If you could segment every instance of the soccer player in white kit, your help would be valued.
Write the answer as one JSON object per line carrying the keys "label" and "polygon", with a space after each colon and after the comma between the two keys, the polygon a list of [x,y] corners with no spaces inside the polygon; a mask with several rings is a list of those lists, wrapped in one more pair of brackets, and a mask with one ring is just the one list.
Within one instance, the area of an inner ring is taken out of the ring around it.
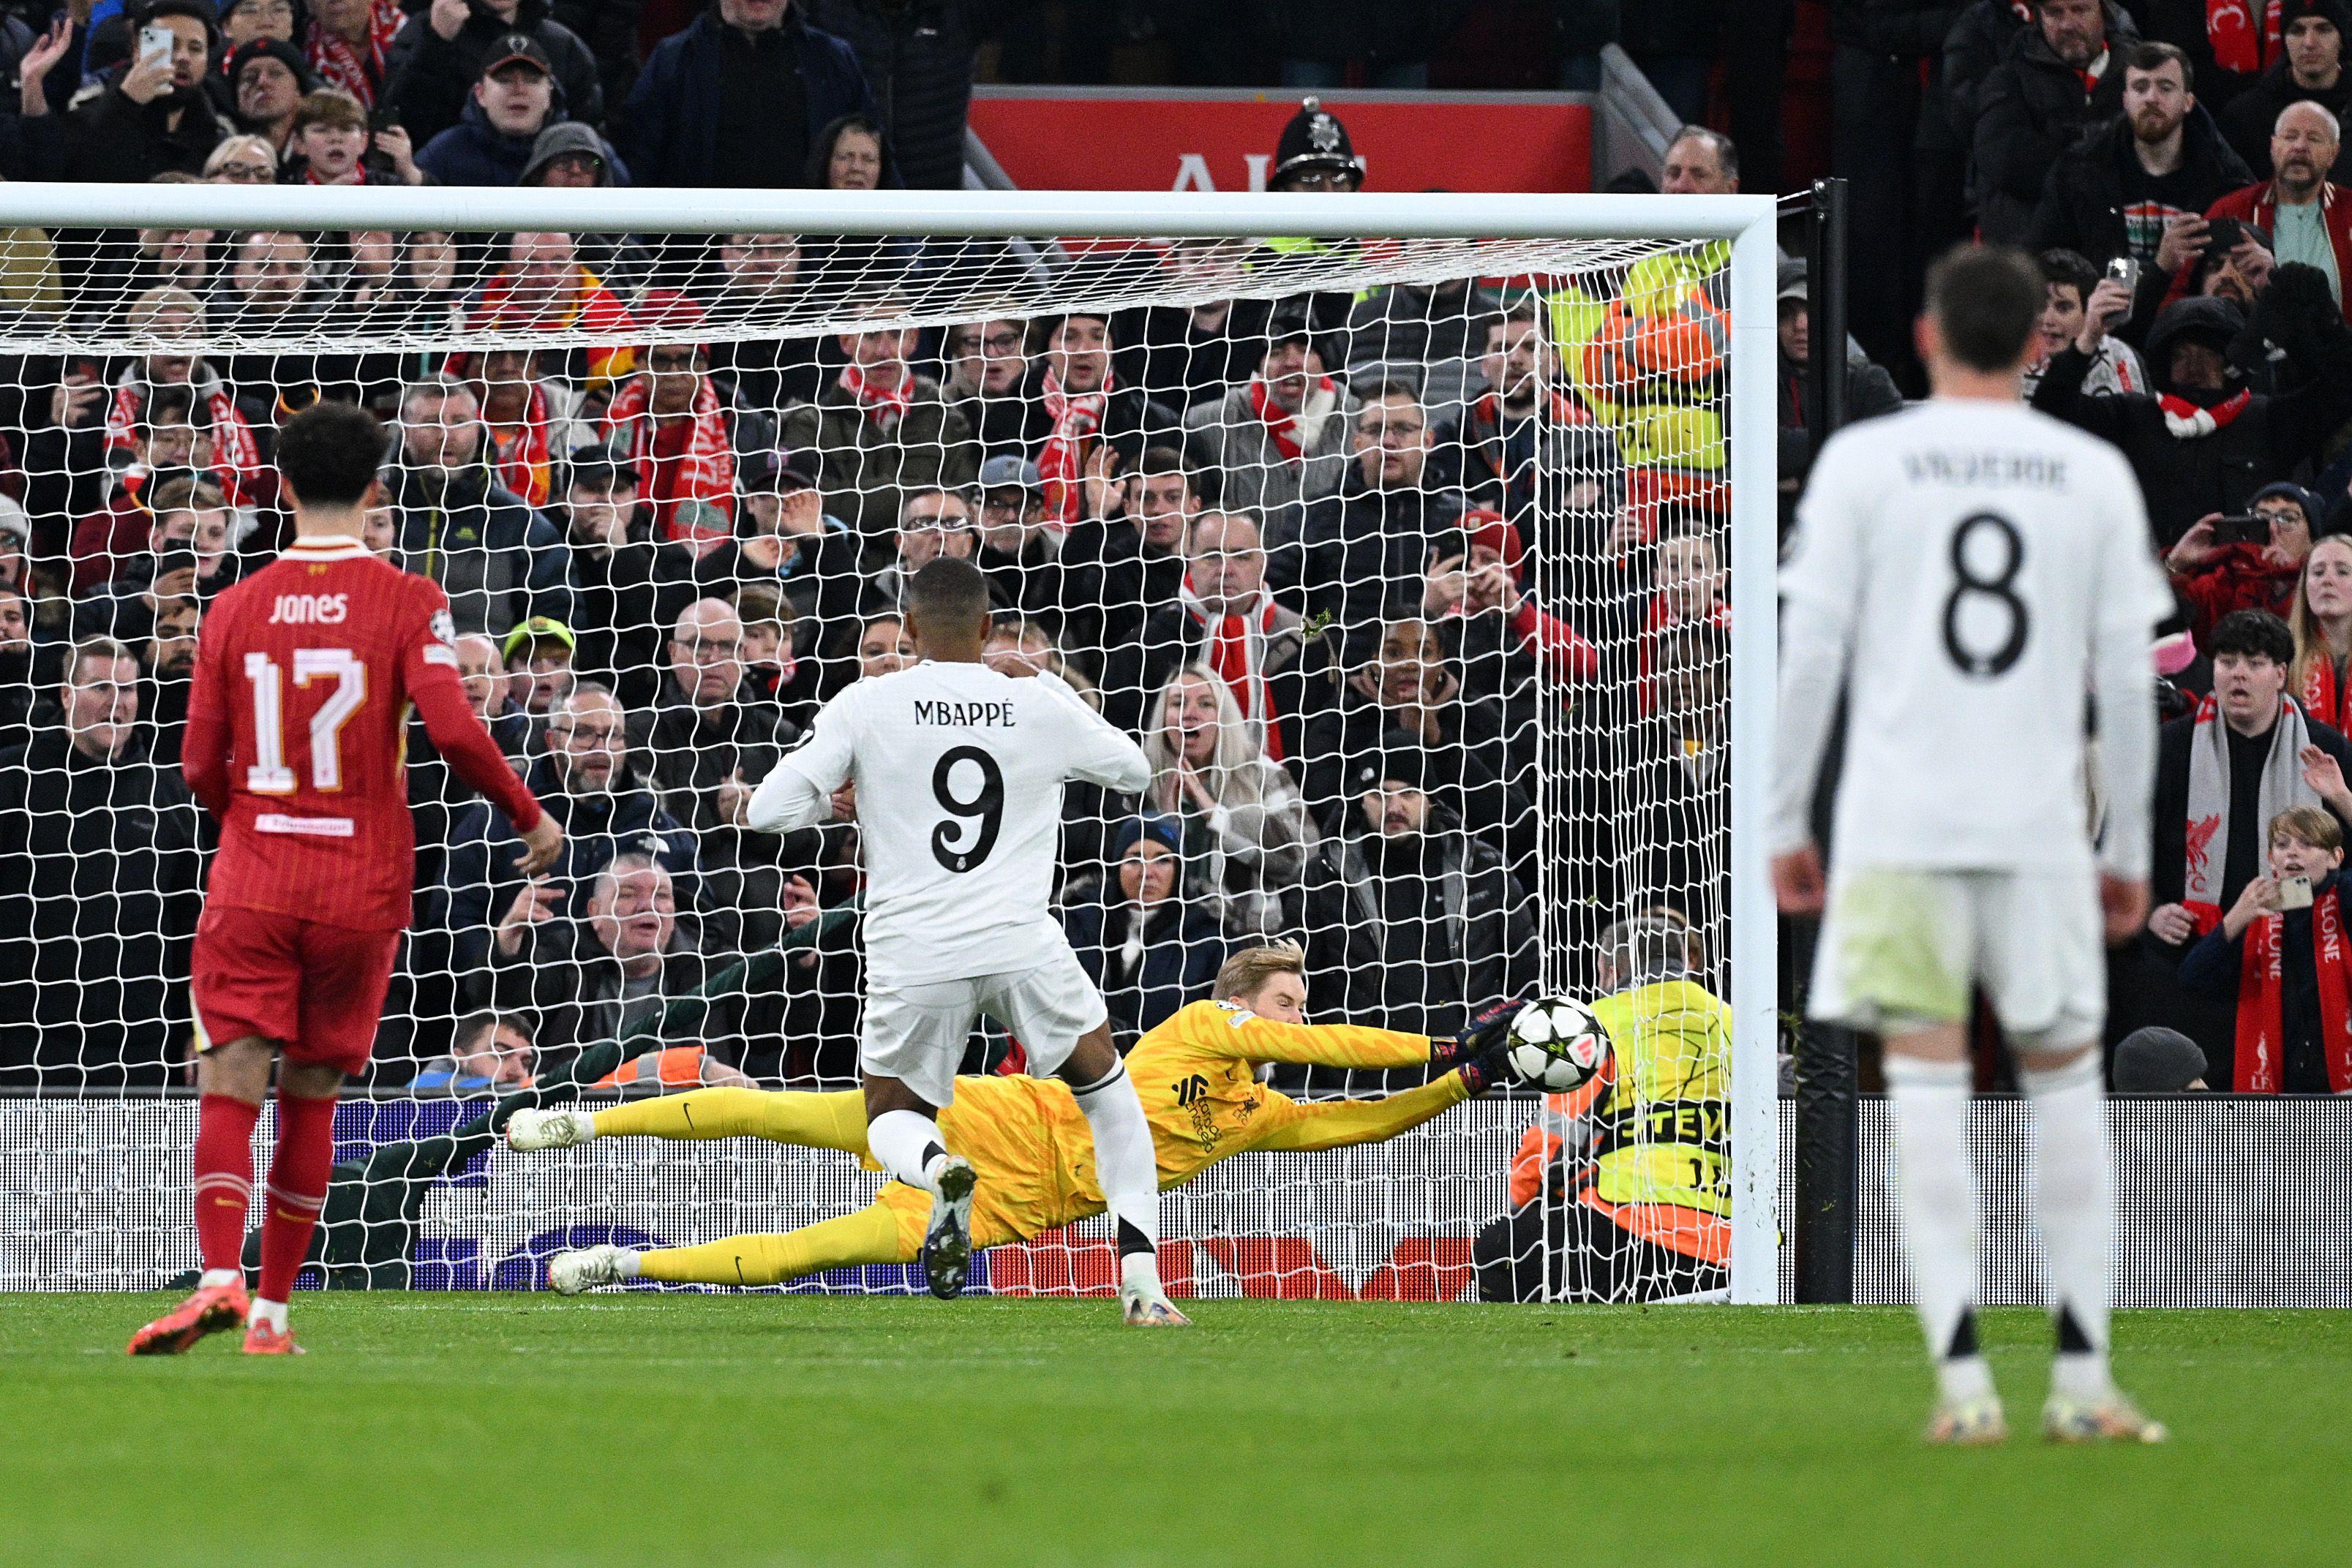
{"label": "soccer player in white kit", "polygon": [[[2043,1432],[2056,1440],[2161,1439],[2165,1433],[2117,1391],[2107,1370],[2115,1192],[2101,1076],[2105,944],[2131,937],[2146,919],[2156,727],[2149,649],[2154,623],[2171,611],[2134,475],[2116,448],[2022,405],[2019,383],[2045,287],[2032,262],[2013,250],[1956,250],[1933,269],[1916,338],[1934,385],[1930,402],[1838,434],[1814,465],[1779,586],[1785,601],[1777,755],[1769,830],[1776,894],[1784,912],[1824,913],[1810,1015],[1882,1034],[1895,1122],[1906,1255],[1940,1389],[1930,1440],[1985,1444],[2007,1436],[2001,1408],[1976,1339],[1979,1205],[1966,1135],[1970,1084],[1964,1029],[1976,983],[1987,991],[2032,1105],[2042,1236],[2058,1342]],[[1808,812],[1840,689],[1849,709],[1828,887]],[[2094,699],[2105,832],[2093,846],[2084,776],[2086,699]]]}
{"label": "soccer player in white kit", "polygon": [[967,562],[942,558],[913,576],[904,623],[922,661],[909,669],[859,681],[823,707],[805,743],[784,757],[756,791],[747,811],[751,827],[777,833],[824,820],[830,806],[855,810],[866,857],[867,989],[859,1049],[871,1153],[895,1178],[935,1195],[922,1258],[934,1293],[959,1294],[968,1275],[973,1168],[948,1148],[933,1113],[952,1101],[954,1080],[977,1015],[989,1015],[1023,1043],[1032,1072],[1055,1072],[1069,1083],[1092,1131],[1096,1172],[1118,1236],[1123,1314],[1131,1324],[1181,1326],[1188,1322],[1166,1299],[1157,1270],[1158,1170],[1147,1118],[1111,1040],[1105,1002],[1073,953],[1049,906],[1066,782],[1075,778],[1133,794],[1148,785],[1151,768],[1138,743],[1095,714],[1055,675],[1005,676],[982,661],[992,614],[985,577]]}

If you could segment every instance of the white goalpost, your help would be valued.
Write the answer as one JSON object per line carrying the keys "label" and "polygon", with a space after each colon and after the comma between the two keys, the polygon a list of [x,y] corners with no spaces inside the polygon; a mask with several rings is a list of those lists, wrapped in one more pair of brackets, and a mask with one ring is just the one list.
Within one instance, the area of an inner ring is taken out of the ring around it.
{"label": "white goalpost", "polygon": [[[449,590],[476,704],[535,789],[564,797],[577,854],[561,904],[536,910],[509,867],[504,824],[418,758],[419,895],[370,1082],[343,1110],[321,1261],[337,1282],[531,1286],[550,1249],[608,1236],[676,1244],[806,1224],[870,1198],[877,1181],[839,1155],[698,1143],[512,1155],[479,1130],[502,1094],[610,1097],[698,1084],[844,1089],[861,988],[855,833],[755,834],[734,804],[835,691],[904,656],[893,619],[905,576],[937,553],[971,553],[999,590],[1001,658],[1061,672],[1144,743],[1160,773],[1142,799],[1070,797],[1057,903],[1129,1044],[1240,946],[1286,936],[1307,946],[1314,1016],[1438,1034],[1513,990],[1594,994],[1610,933],[1675,931],[1675,971],[1728,1008],[1728,1062],[1672,1065],[1591,1105],[1494,1093],[1382,1143],[1227,1159],[1166,1200],[1178,1279],[1194,1292],[1464,1299],[1521,1199],[1600,1214],[1700,1268],[1696,1291],[1660,1289],[1638,1261],[1556,1258],[1590,1232],[1537,1224],[1540,1292],[1779,1301],[1778,959],[1764,834],[1776,664],[1776,204],[1765,196],[807,192],[16,184],[0,187],[0,245],[29,285],[0,310],[0,1290],[156,1287],[189,1267],[186,951],[208,839],[174,780],[187,660],[206,603],[289,538],[267,457],[276,420],[319,396],[377,407],[394,434],[377,548]],[[1005,1251],[986,1288],[1044,1294],[1094,1288],[1104,1243],[1092,1221]],[[1276,1071],[1268,1093],[1373,1100],[1406,1079],[1322,1067]],[[904,1289],[872,1270],[824,1275],[808,1289]],[[997,1071],[1010,1042],[976,1039],[967,1071]],[[440,1160],[429,1180],[400,1175],[393,1146]],[[1577,1164],[1594,1146],[1622,1156],[1597,1179]]]}

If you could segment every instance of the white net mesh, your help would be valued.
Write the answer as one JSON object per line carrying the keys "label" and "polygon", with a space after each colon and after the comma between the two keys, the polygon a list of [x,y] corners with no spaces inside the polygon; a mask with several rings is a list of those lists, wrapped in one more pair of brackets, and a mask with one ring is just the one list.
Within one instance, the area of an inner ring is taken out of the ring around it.
{"label": "white net mesh", "polygon": [[[1701,993],[1727,997],[1727,249],[1719,244],[1606,241],[1120,242],[191,231],[13,235],[16,310],[0,324],[0,1178],[25,1225],[0,1244],[0,1288],[155,1284],[187,1269],[188,951],[214,831],[177,778],[195,628],[214,598],[292,537],[269,457],[277,424],[317,397],[358,400],[395,425],[370,546],[448,591],[475,710],[571,837],[544,892],[518,876],[513,829],[411,736],[417,895],[367,1077],[348,1091],[320,1253],[338,1280],[457,1286],[536,1283],[550,1249],[601,1238],[676,1245],[814,1222],[869,1198],[877,1182],[839,1154],[637,1137],[575,1154],[485,1154],[498,1097],[531,1086],[551,1103],[741,1084],[814,1094],[852,1086],[862,986],[855,827],[766,835],[740,825],[742,800],[834,693],[910,657],[898,613],[908,572],[942,552],[976,559],[999,602],[992,663],[1055,669],[1142,742],[1160,772],[1142,799],[1069,790],[1058,908],[1127,1048],[1199,998],[1229,954],[1271,937],[1305,943],[1313,1016],[1444,1036],[1488,1001],[1538,990],[1627,996],[1615,1082],[1550,1103],[1503,1094],[1343,1154],[1242,1153],[1169,1205],[1172,1275],[1200,1292],[1455,1297],[1488,1289],[1648,1296],[1719,1288],[1728,1239],[1727,1031]],[[1100,1289],[1112,1275],[1100,1228],[1041,1203],[982,1279],[999,1291]],[[1394,1095],[1429,1073],[1354,1068],[1276,1067],[1266,1091],[1306,1101]],[[790,1099],[741,1113],[797,1137],[837,1103]],[[905,1270],[866,1266],[819,1274],[829,1289],[905,1289]],[[968,1071],[1007,1066],[1002,1035],[974,1040]]]}

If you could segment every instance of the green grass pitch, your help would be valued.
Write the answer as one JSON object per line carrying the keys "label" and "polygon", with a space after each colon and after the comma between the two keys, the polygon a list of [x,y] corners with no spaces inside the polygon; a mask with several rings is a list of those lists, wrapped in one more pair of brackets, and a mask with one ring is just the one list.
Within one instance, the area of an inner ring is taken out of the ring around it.
{"label": "green grass pitch", "polygon": [[1125,1331],[1107,1301],[926,1301],[632,1293],[572,1301],[521,1295],[303,1295],[295,1303],[302,1360],[247,1360],[225,1335],[176,1360],[129,1360],[121,1345],[162,1296],[16,1296],[0,1300],[0,1563],[205,1564],[680,1563],[1246,1565],[1762,1563],[2345,1564],[2352,1553],[2352,1324],[2344,1313],[2137,1312],[2119,1320],[2119,1372],[2176,1437],[2163,1448],[2050,1449],[2030,1435],[2044,1377],[2045,1320],[2026,1311],[1987,1314],[1988,1347],[2021,1434],[2000,1451],[1928,1451],[1917,1442],[1927,1385],[1910,1315],[1891,1310],[1498,1308],[1259,1301],[1199,1302],[1193,1333]]}

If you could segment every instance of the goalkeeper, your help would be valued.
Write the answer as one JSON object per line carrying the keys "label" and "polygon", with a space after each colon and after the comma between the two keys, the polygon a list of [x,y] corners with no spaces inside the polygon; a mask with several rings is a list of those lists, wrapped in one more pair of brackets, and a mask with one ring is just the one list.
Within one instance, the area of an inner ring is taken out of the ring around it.
{"label": "goalkeeper", "polygon": [[[1502,1045],[1517,1002],[1482,1013],[1461,1036],[1443,1040],[1350,1025],[1306,1025],[1305,956],[1295,942],[1244,949],[1220,969],[1209,1001],[1192,1003],[1144,1036],[1126,1059],[1152,1128],[1160,1188],[1174,1188],[1213,1162],[1246,1151],[1312,1152],[1382,1140],[1421,1124],[1508,1076]],[[1087,1124],[1064,1083],[1024,1076],[964,1077],[939,1119],[950,1145],[977,1169],[971,1235],[975,1249],[1021,1239],[1105,1211]],[[559,1253],[549,1263],[550,1284],[563,1294],[632,1279],[747,1286],[780,1283],[832,1268],[912,1261],[919,1255],[932,1195],[892,1181],[866,1208],[786,1233],[738,1235],[696,1246],[639,1251],[606,1245]],[[747,1135],[792,1145],[841,1150],[868,1159],[860,1094],[711,1088],[590,1112],[581,1109],[518,1111],[506,1128],[510,1147],[522,1151],[572,1146],[594,1138],[636,1134],[690,1141]],[[1259,1083],[1256,1065],[1275,1061],[1375,1070],[1429,1063],[1451,1069],[1427,1084],[1374,1101],[1297,1102]]]}

